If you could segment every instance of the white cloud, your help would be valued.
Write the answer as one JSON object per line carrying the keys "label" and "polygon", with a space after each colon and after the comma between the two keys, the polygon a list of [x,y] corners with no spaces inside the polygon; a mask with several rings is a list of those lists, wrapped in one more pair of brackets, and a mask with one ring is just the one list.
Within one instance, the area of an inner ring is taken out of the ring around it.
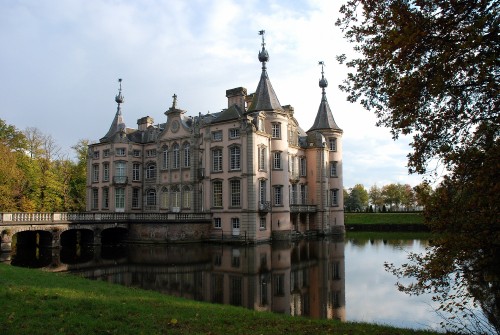
{"label": "white cloud", "polygon": [[66,151],[82,137],[97,141],[107,130],[116,110],[114,99],[118,87],[117,79],[122,77],[125,99],[123,113],[128,126],[134,126],[138,118],[147,115],[162,123],[165,119],[163,112],[171,105],[171,97],[175,92],[179,98],[179,106],[192,115],[209,111],[214,112],[226,107],[225,89],[244,86],[251,92],[256,88],[260,74],[260,64],[257,57],[261,42],[257,32],[266,29],[266,46],[270,55],[268,73],[281,103],[294,105],[296,118],[306,131],[311,126],[320,102],[321,92],[317,82],[321,75],[317,61],[326,61],[325,74],[329,82],[327,94],[335,119],[344,132],[344,165],[345,185],[402,182],[416,183],[416,177],[408,177],[406,173],[406,154],[409,150],[406,141],[393,142],[387,129],[375,127],[376,118],[358,105],[346,103],[346,95],[337,89],[347,71],[335,61],[335,55],[349,53],[352,47],[344,41],[338,28],[334,26],[340,4],[330,0],[277,1],[198,0],[194,1],[101,1],[76,0],[72,1],[28,1],[0,2],[0,61],[4,66],[0,88],[0,117],[21,130],[32,125],[53,136]]}

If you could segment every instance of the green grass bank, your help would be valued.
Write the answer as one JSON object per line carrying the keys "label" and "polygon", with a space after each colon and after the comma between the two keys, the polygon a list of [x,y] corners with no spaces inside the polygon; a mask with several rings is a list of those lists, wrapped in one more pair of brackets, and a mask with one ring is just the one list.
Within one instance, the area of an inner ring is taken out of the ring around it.
{"label": "green grass bank", "polygon": [[423,224],[423,217],[422,213],[414,212],[407,213],[403,212],[392,212],[390,213],[345,213],[345,224]]}
{"label": "green grass bank", "polygon": [[412,334],[439,334],[434,332],[402,329],[370,324],[354,323],[326,320],[314,320],[298,317],[293,317],[267,312],[259,312],[231,306],[202,303],[163,295],[155,292],[121,286],[99,281],[93,281],[67,274],[58,274],[0,264],[0,333],[4,335],[41,334],[86,334],[90,335],[101,334],[257,334],[369,334],[401,335]]}

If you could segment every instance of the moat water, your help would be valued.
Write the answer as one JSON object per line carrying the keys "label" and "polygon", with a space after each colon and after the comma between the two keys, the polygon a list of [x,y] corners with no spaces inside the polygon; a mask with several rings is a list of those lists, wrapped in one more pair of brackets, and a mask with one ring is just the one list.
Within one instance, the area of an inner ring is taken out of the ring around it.
{"label": "moat water", "polygon": [[424,239],[410,238],[402,239],[395,234],[387,233],[383,239],[366,237],[366,233],[362,235],[348,234],[343,240],[327,239],[284,243],[262,244],[253,246],[204,244],[168,245],[127,245],[86,248],[77,246],[73,248],[50,249],[25,248],[10,254],[2,254],[3,261],[16,266],[39,268],[50,271],[69,272],[91,279],[100,280],[157,291],[167,294],[202,301],[243,306],[251,309],[319,318],[327,318],[385,324],[401,327],[440,330],[439,324],[442,320],[434,311],[434,306],[430,296],[409,296],[397,291],[395,284],[396,278],[384,270],[384,263],[404,264],[408,252],[423,252],[428,242]]}

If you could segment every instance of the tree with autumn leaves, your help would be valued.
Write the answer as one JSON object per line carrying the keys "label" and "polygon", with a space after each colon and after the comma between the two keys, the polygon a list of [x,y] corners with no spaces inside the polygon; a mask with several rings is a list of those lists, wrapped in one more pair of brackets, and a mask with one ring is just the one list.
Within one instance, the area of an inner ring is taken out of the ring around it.
{"label": "tree with autumn leaves", "polygon": [[78,155],[76,162],[59,154],[59,149],[52,137],[42,134],[37,128],[28,128],[24,131],[19,131],[12,125],[8,125],[5,121],[0,119],[0,177],[0,212],[31,212],[80,211],[85,209],[85,190],[87,141],[82,140],[74,147]]}
{"label": "tree with autumn leaves", "polygon": [[[348,94],[348,101],[359,102],[378,117],[378,125],[389,128],[395,140],[402,136],[412,136],[411,151],[408,156],[409,173],[423,174],[430,181],[440,183],[432,195],[425,197],[425,221],[436,234],[426,255],[412,255],[409,263],[399,268],[390,268],[397,276],[416,279],[411,285],[399,285],[400,289],[409,293],[431,292],[441,304],[439,312],[451,315],[443,325],[461,332],[480,333],[500,333],[500,188],[499,184],[500,176],[500,3],[496,0],[348,0],[340,9],[341,16],[337,23],[357,53],[352,59],[342,54],[337,59],[347,66],[350,72],[340,88]],[[463,298],[462,303],[453,303],[450,294]],[[474,314],[474,307],[480,307],[484,315]],[[444,169],[439,173],[433,167],[437,162]]]}

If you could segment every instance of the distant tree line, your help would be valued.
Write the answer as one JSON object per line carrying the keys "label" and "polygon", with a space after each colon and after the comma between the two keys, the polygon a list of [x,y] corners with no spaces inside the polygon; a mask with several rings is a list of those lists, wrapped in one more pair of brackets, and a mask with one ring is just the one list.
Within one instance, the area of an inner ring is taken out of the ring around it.
{"label": "distant tree line", "polygon": [[0,119],[0,212],[43,212],[66,211],[81,211],[85,209],[86,166],[88,140],[80,140],[72,149],[76,151],[77,157],[76,161],[70,159],[62,153],[52,136],[44,134],[38,129],[31,127],[22,131]]}
{"label": "distant tree line", "polygon": [[408,211],[422,210],[426,199],[431,195],[433,191],[431,186],[424,182],[414,187],[407,184],[393,183],[380,187],[376,185],[371,186],[367,191],[363,184],[357,184],[351,188],[343,190],[344,194],[344,206],[346,211],[351,212],[359,212],[363,211],[368,212]]}

